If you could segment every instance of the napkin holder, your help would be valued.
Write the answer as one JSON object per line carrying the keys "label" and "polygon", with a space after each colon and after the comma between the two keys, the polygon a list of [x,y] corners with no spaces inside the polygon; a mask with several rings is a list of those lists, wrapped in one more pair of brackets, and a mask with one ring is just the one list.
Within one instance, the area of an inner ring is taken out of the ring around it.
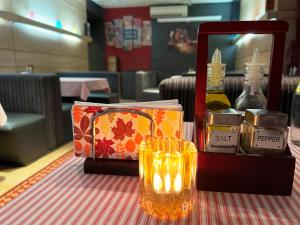
{"label": "napkin holder", "polygon": [[203,123],[206,111],[205,101],[206,93],[207,68],[208,48],[208,35],[240,34],[252,33],[257,34],[273,34],[272,56],[269,76],[267,100],[267,109],[272,110],[279,110],[283,58],[284,54],[285,35],[289,25],[283,21],[238,21],[236,22],[211,22],[201,23],[199,27],[198,36],[197,69],[195,96],[195,132],[198,151],[197,190],[261,194],[282,195],[290,195],[292,191],[295,163],[295,158],[291,155],[288,145],[285,154],[272,156],[253,154],[240,154],[214,153],[204,152],[204,142]]}
{"label": "napkin holder", "polygon": [[120,113],[124,112],[138,115],[143,117],[149,120],[150,124],[150,133],[153,138],[154,131],[154,122],[151,116],[144,112],[138,110],[132,109],[111,109],[103,112],[99,112],[94,115],[92,119],[92,131],[93,129],[92,138],[92,152],[93,158],[86,158],[84,162],[84,173],[86,173],[112,175],[135,176],[139,176],[139,169],[138,160],[113,159],[101,158],[96,158],[95,144],[96,128],[96,119],[102,116],[112,113]]}

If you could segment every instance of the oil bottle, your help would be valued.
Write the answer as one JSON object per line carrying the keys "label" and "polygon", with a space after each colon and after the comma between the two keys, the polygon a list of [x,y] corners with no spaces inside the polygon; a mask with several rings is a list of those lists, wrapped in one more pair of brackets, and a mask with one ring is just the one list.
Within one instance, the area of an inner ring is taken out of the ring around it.
{"label": "oil bottle", "polygon": [[206,109],[209,111],[220,111],[225,110],[231,107],[230,101],[224,92],[224,81],[226,64],[223,64],[221,60],[221,51],[218,49],[216,49],[212,57],[211,62],[210,64],[207,64],[207,81],[206,102]]}
{"label": "oil bottle", "polygon": [[244,111],[247,109],[265,109],[266,105],[266,99],[262,91],[261,87],[261,83],[263,75],[263,70],[264,64],[260,64],[258,61],[259,55],[259,50],[256,48],[254,48],[252,59],[252,61],[248,63],[245,63],[245,79],[244,84],[243,91],[240,96],[236,99],[235,104],[235,109],[236,109],[240,111]]}

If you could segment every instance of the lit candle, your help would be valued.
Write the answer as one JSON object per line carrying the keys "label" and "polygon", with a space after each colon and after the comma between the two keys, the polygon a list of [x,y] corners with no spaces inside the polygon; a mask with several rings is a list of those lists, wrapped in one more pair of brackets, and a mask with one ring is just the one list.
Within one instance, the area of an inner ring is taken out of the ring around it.
{"label": "lit candle", "polygon": [[192,208],[193,204],[193,195],[195,187],[195,178],[197,162],[197,151],[194,145],[190,142],[171,139],[167,139],[163,140],[154,138],[147,141],[145,146],[144,142],[140,145],[139,152],[140,184],[140,205],[147,213],[162,219],[169,218],[174,219],[180,216],[186,216]]}
{"label": "lit candle", "polygon": [[174,189],[176,192],[180,192],[182,189],[182,175],[178,173],[175,178],[174,183]]}

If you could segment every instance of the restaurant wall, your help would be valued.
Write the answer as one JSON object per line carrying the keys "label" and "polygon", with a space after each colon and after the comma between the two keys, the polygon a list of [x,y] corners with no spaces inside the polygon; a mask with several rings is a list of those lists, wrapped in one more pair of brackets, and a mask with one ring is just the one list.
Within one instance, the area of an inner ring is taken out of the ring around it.
{"label": "restaurant wall", "polygon": [[[151,46],[143,46],[140,48],[134,48],[130,51],[126,51],[123,49],[118,49],[112,46],[105,45],[105,55],[106,63],[109,56],[117,56],[119,59],[119,71],[140,70],[149,70],[151,66]],[[123,16],[133,16],[133,18],[140,18],[143,20],[150,20],[149,7],[135,7],[133,8],[111,8],[103,9],[103,14],[104,22],[111,21],[114,19],[123,18]]]}
{"label": "restaurant wall", "polygon": [[[235,66],[237,70],[242,70],[244,66],[244,63],[250,61],[252,56],[253,48],[256,47],[260,50],[260,61],[266,64],[266,70],[267,72],[270,64],[270,60],[272,41],[272,35],[254,35],[250,34],[243,38],[237,43],[236,62]],[[291,56],[293,50],[297,51],[295,47],[291,46],[296,39],[296,23],[298,11],[297,10],[297,4],[298,0],[278,0],[274,6],[275,13],[273,11],[274,17],[279,19],[287,21],[289,25],[289,31],[287,32],[285,46],[285,47],[283,74],[289,73],[289,66],[292,60],[290,54]],[[241,0],[241,5],[240,20],[247,20],[270,19],[267,11],[265,6],[266,0]]]}
{"label": "restaurant wall", "polygon": [[[164,71],[173,73],[186,71],[190,68],[196,69],[196,51],[191,53],[183,53],[175,49],[173,49],[167,44],[170,40],[170,32],[179,29],[188,31],[189,37],[192,41],[196,41],[198,28],[200,22],[180,23],[158,23],[157,20],[152,20],[152,31],[153,35],[152,50],[152,69],[155,70]],[[239,17],[239,1],[233,1],[235,2],[206,4],[196,4],[188,7],[189,16],[198,16],[221,15],[223,21],[237,20]],[[214,35],[209,37],[209,50],[208,54],[210,59],[215,49],[218,48],[222,50],[222,59],[227,65],[227,70],[231,70],[234,69],[234,65],[236,46],[232,45],[231,42],[232,37],[228,35]]]}
{"label": "restaurant wall", "polygon": [[[23,71],[27,65],[32,64],[36,72],[49,72],[66,71],[70,70],[75,71],[88,69],[88,44],[80,39],[76,37],[64,34],[50,30],[30,25],[9,21],[4,19],[0,19],[0,72],[19,72]],[[21,0],[0,0],[0,10],[6,11],[55,27],[59,27],[70,32],[82,35],[84,32],[84,24],[86,21],[86,0]]]}

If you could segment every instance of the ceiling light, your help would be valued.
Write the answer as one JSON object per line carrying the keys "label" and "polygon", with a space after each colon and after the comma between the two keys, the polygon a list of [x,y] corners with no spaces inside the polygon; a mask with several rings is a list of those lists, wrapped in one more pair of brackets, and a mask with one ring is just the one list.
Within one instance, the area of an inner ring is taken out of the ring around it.
{"label": "ceiling light", "polygon": [[158,17],[157,22],[162,23],[182,22],[189,22],[206,21],[218,21],[222,20],[222,16],[220,15],[216,15],[212,16],[207,16],[189,17],[183,17],[165,18],[159,18]]}

